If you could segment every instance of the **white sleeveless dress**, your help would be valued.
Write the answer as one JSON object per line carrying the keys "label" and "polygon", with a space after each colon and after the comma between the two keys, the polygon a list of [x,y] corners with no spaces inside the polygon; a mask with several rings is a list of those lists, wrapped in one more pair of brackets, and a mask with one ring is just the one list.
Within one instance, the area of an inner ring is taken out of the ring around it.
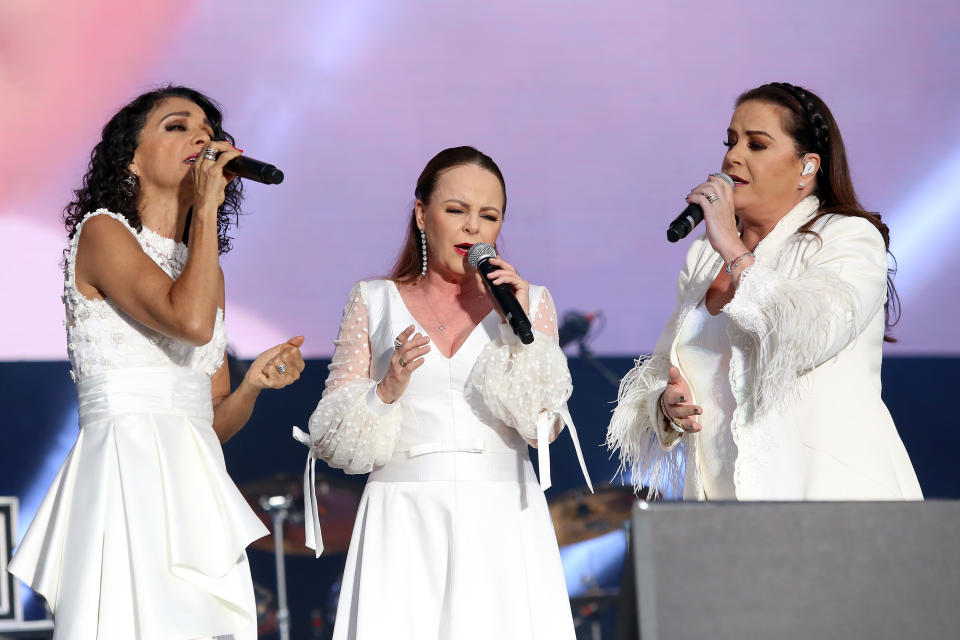
{"label": "white sleeveless dress", "polygon": [[244,547],[267,532],[227,474],[220,444],[212,426],[211,377],[223,361],[226,338],[222,310],[218,310],[213,340],[200,348],[184,344],[139,324],[108,300],[87,299],[78,292],[74,279],[77,244],[85,221],[96,215],[108,215],[126,225],[147,254],[174,280],[183,269],[187,247],[145,228],[138,234],[122,216],[101,209],[85,217],[72,239],[66,260],[64,296],[68,350],[79,398],[79,430],[76,441],[35,516],[10,565],[10,570],[44,598],[55,615],[55,640],[195,639],[230,633],[244,639],[256,639],[256,610]]}
{"label": "white sleeveless dress", "polygon": [[[346,562],[334,633],[335,640],[525,639],[552,640],[574,639],[575,633],[556,539],[547,505],[528,456],[526,442],[549,442],[567,422],[579,454],[579,444],[565,405],[572,389],[566,361],[557,344],[555,309],[546,288],[531,287],[531,319],[537,331],[533,345],[521,345],[493,311],[480,322],[457,352],[449,358],[432,348],[399,401],[387,406],[376,397],[375,385],[387,373],[395,337],[411,324],[424,331],[408,311],[393,281],[359,282],[347,303],[324,395],[310,421],[310,435],[295,430],[295,436],[311,446],[305,491],[312,489],[312,459],[320,458],[351,473],[370,473],[360,505]],[[310,499],[306,508],[317,529],[308,533],[308,544],[322,550],[319,528]],[[542,475],[549,484],[547,447],[541,446]]]}

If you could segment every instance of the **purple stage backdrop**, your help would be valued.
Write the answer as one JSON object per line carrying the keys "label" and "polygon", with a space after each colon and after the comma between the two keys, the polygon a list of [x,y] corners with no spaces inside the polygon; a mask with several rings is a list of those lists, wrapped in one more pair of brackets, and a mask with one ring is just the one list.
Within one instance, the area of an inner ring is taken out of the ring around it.
{"label": "purple stage backdrop", "polygon": [[101,0],[78,3],[42,1],[0,3],[0,297],[4,302],[0,360],[65,358],[59,263],[66,239],[59,214],[78,184],[102,125],[117,108],[143,89],[170,82],[195,86],[223,103],[227,127],[249,155],[275,162],[288,176],[279,188],[251,184],[234,251],[225,258],[228,328],[233,346],[245,357],[302,332],[310,357],[330,354],[343,303],[353,281],[385,273],[400,245],[417,176],[428,158],[444,147],[471,143],[494,157],[505,173],[510,201],[501,243],[504,254],[532,281],[550,286],[560,310],[603,310],[608,321],[593,347],[604,354],[632,354],[651,349],[674,304],[675,282],[688,241],[669,246],[663,233],[690,188],[719,166],[733,100],[745,88],[781,79],[821,92],[841,124],[861,199],[890,223],[904,312],[891,353],[960,353],[960,336],[949,319],[960,310],[954,276],[960,272],[960,252],[949,253],[949,241],[960,232],[960,36],[960,4],[944,1],[881,3],[865,0],[792,2],[596,1],[516,2],[345,0],[264,3]]}

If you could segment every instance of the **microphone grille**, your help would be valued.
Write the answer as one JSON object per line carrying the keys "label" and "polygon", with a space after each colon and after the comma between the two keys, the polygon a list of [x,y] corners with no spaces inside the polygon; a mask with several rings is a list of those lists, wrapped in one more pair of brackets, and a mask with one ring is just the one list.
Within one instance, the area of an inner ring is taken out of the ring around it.
{"label": "microphone grille", "polygon": [[728,183],[732,187],[734,186],[734,182],[732,178],[728,175],[721,172],[711,174],[712,177],[716,177],[721,179]]}
{"label": "microphone grille", "polygon": [[472,245],[468,252],[468,262],[473,268],[477,268],[479,262],[485,259],[493,258],[497,256],[496,250],[489,244],[484,242],[479,242]]}

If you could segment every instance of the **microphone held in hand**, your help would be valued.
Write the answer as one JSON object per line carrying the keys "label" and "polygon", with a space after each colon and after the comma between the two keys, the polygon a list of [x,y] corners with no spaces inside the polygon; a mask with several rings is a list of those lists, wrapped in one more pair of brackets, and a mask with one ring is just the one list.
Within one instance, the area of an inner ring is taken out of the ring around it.
{"label": "microphone held in hand", "polygon": [[[693,229],[698,224],[702,221],[704,216],[702,208],[697,204],[689,204],[681,214],[670,223],[667,232],[667,237],[668,241],[674,243],[687,236]],[[724,173],[715,173],[710,175],[719,178],[729,183],[731,187],[735,185],[731,177]]]}
{"label": "microphone held in hand", "polygon": [[509,323],[515,335],[517,335],[523,344],[529,344],[533,342],[534,338],[530,321],[517,300],[512,288],[507,284],[494,285],[488,277],[491,272],[498,270],[497,266],[490,264],[489,260],[497,256],[495,249],[487,243],[480,242],[471,246],[467,256],[469,264],[478,270],[483,277],[483,281],[490,289],[497,304]]}
{"label": "microphone held in hand", "polygon": [[233,159],[226,164],[224,168],[225,172],[233,173],[239,177],[251,180],[265,184],[280,184],[284,179],[284,174],[274,165],[249,157],[241,155]]}

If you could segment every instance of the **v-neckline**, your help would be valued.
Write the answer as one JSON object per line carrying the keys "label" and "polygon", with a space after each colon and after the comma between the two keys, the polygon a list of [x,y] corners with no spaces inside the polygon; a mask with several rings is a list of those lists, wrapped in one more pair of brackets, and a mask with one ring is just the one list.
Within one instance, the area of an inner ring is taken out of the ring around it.
{"label": "v-neckline", "polygon": [[[433,350],[446,361],[452,361],[456,356],[472,338],[478,328],[482,326],[490,316],[496,312],[495,309],[491,309],[481,320],[474,325],[472,329],[464,340],[450,356],[446,356],[438,347]],[[428,333],[420,322],[412,313],[403,298],[398,286],[393,280],[389,280],[393,292],[397,297],[401,306],[408,316],[413,320],[413,324],[425,335],[430,339],[431,344],[436,345],[432,336]]]}

